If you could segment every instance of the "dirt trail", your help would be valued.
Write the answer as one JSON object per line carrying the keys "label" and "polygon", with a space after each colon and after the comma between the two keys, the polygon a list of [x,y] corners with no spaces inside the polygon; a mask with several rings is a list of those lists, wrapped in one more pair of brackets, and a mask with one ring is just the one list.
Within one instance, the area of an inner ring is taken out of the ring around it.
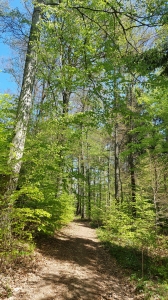
{"label": "dirt trail", "polygon": [[45,240],[46,239],[41,239],[38,245],[38,252],[37,256],[39,261],[39,265],[37,269],[33,271],[31,269],[21,276],[20,275],[20,280],[13,289],[13,295],[8,300],[87,300],[128,300],[137,299],[136,295],[134,295],[133,288],[126,279],[122,273],[121,269],[117,265],[115,261],[101,245],[96,236],[95,230],[90,228],[86,222],[75,221],[52,238]]}

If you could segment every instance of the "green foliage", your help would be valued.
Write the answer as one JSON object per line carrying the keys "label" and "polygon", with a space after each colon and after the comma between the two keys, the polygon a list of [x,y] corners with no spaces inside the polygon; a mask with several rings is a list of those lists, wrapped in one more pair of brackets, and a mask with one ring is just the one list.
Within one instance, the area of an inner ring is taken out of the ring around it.
{"label": "green foliage", "polygon": [[105,236],[107,232],[108,239],[115,241],[120,245],[124,244],[128,246],[136,246],[141,249],[141,247],[146,247],[154,245],[155,240],[156,236],[155,227],[155,217],[154,208],[152,204],[147,200],[137,195],[136,200],[135,208],[136,212],[136,217],[134,218],[132,217],[131,212],[129,207],[129,203],[127,204],[123,203],[120,207],[113,205],[113,206],[106,216],[106,219],[103,220],[104,225],[103,226],[105,230]]}
{"label": "green foliage", "polygon": [[[158,297],[158,299],[166,299],[167,292],[164,291],[167,286],[168,278],[168,260],[166,254],[167,252],[165,242],[165,236],[158,245],[158,234],[156,229],[155,220],[156,216],[154,206],[150,201],[137,194],[135,207],[136,211],[136,217],[132,217],[130,205],[129,201],[125,201],[119,205],[113,204],[110,210],[103,221],[103,227],[98,229],[98,236],[112,255],[123,268],[128,270],[132,274],[131,278],[137,286],[137,293],[144,293],[144,299],[155,299],[152,297]],[[154,283],[157,279],[157,285]]]}
{"label": "green foliage", "polygon": [[48,200],[48,209],[51,213],[52,212],[51,220],[51,224],[50,224],[54,229],[58,229],[67,224],[74,219],[75,208],[74,203],[75,203],[75,199],[73,195],[69,195],[68,193],[64,192],[63,191],[53,202],[52,198],[49,202]]}
{"label": "green foliage", "polygon": [[102,225],[104,218],[104,209],[97,206],[98,205],[93,204],[91,212],[91,225],[94,227],[98,227]]}
{"label": "green foliage", "polygon": [[27,239],[31,239],[40,232],[53,234],[55,229],[60,228],[69,222],[74,218],[74,196],[69,194],[65,192],[60,193],[60,196],[55,196],[54,192],[51,192],[51,186],[49,191],[44,190],[45,196],[40,189],[35,186],[23,186],[20,190],[15,192],[11,197],[11,203],[14,203],[15,207],[13,210],[12,219],[12,231],[14,235],[21,237],[26,240]]}
{"label": "green foliage", "polygon": [[18,207],[23,207],[27,206],[31,208],[36,208],[39,202],[43,202],[44,200],[44,196],[43,194],[37,186],[35,186],[28,184],[30,185],[22,186],[20,190],[16,190],[11,196],[10,199],[11,203],[13,203]]}
{"label": "green foliage", "polygon": [[7,163],[9,152],[9,148],[13,131],[14,119],[15,110],[14,108],[15,104],[14,101],[10,95],[6,94],[0,94],[0,150],[1,148],[0,155],[0,174],[4,174],[8,172]]}
{"label": "green foliage", "polygon": [[20,208],[14,208],[12,214],[11,224],[12,230],[12,234],[20,240],[23,240],[28,241],[28,240],[32,241],[33,237],[39,232],[47,233],[46,232],[46,228],[50,221],[51,216],[48,212],[41,209]]}
{"label": "green foliage", "polygon": [[44,201],[44,196],[38,187],[31,185],[25,185],[20,190],[16,190],[10,197],[10,202],[14,205],[11,222],[12,229],[12,233],[18,237],[26,240],[28,239],[32,240],[33,236],[37,234],[37,232],[46,232],[46,228],[49,222],[50,217],[51,217],[50,213],[41,208]]}
{"label": "green foliage", "polygon": [[28,225],[28,220],[30,219],[37,224],[37,217],[35,221],[35,217],[33,212],[24,211],[19,211],[11,206],[7,208],[3,208],[1,212],[0,231],[0,259],[2,268],[6,266],[8,267],[15,261],[20,257],[30,255],[34,249],[32,238],[32,234],[28,228],[25,227]]}
{"label": "green foliage", "polygon": [[[10,198],[8,203],[11,211],[3,210],[4,216],[8,217],[7,222],[13,236],[21,240],[31,240],[38,232],[51,233],[73,219],[76,200],[75,193],[84,206],[85,214],[92,218],[92,224],[99,226],[103,224],[102,236],[109,243],[113,242],[113,252],[117,255],[125,247],[123,257],[129,266],[135,264],[137,256],[140,264],[140,252],[131,249],[143,250],[154,245],[156,239],[155,222],[157,210],[164,211],[166,206],[161,203],[161,198],[167,199],[167,166],[168,132],[167,97],[168,93],[166,76],[167,64],[167,28],[151,31],[151,25],[156,21],[166,23],[166,17],[160,16],[166,7],[164,1],[139,1],[135,3],[119,2],[106,3],[106,1],[63,1],[57,5],[40,4],[43,16],[38,23],[41,37],[34,47],[38,57],[36,80],[39,84],[34,89],[34,104],[30,121],[22,167],[17,189]],[[14,122],[13,108],[14,100],[8,95],[0,95],[0,187],[2,191],[9,178],[3,175],[9,175],[7,163]],[[8,18],[27,30],[29,22],[17,9],[8,14]],[[121,186],[120,204],[113,200],[115,181],[114,171],[116,161],[118,165],[117,184]],[[135,174],[135,183],[136,203],[132,203],[130,197],[131,192],[130,174],[132,170]],[[63,114],[63,99],[64,95],[69,95],[67,107],[71,113]],[[151,47],[147,37],[156,34],[158,39]],[[167,274],[161,264],[158,269],[165,279]],[[137,190],[143,190],[144,197],[139,196]],[[136,212],[136,218],[132,217],[132,207]],[[128,162],[131,155],[134,168]],[[145,31],[137,29],[138,23]],[[141,15],[139,19],[137,12],[139,8]],[[159,67],[159,74],[154,71]],[[165,220],[168,215],[164,212]],[[145,25],[147,21],[150,29]],[[118,154],[114,151],[118,148]]]}
{"label": "green foliage", "polygon": [[[21,190],[15,192],[18,198],[17,202],[17,206],[42,209],[50,214],[50,218],[49,223],[46,224],[46,231],[53,233],[56,228],[59,228],[73,219],[74,214],[75,200],[71,189],[72,173],[71,175],[72,164],[71,157],[76,145],[74,142],[79,138],[78,132],[74,130],[74,128],[68,124],[70,124],[71,117],[65,119],[61,117],[57,120],[51,116],[47,123],[43,121],[39,123],[39,129],[33,140],[28,137],[24,159],[23,168],[23,174],[20,179]],[[30,190],[29,186],[32,187]]]}

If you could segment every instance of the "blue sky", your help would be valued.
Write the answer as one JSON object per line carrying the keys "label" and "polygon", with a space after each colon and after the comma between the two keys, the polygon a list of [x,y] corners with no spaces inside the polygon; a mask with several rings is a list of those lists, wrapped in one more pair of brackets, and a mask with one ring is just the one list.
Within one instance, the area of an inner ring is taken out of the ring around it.
{"label": "blue sky", "polygon": [[[3,70],[4,67],[2,63],[1,62],[2,59],[6,59],[10,57],[12,57],[12,52],[9,46],[5,45],[0,39],[0,93],[10,93],[12,94],[17,93],[17,86],[10,74],[4,73]],[[13,8],[17,7],[21,9],[22,7],[23,0],[9,0],[9,5],[12,9]]]}

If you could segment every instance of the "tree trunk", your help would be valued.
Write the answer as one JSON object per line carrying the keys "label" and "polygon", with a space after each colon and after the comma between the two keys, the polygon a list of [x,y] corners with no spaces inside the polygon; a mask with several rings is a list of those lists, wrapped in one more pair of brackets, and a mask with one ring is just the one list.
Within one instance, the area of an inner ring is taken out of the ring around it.
{"label": "tree trunk", "polygon": [[120,176],[119,161],[119,151],[118,134],[118,124],[116,121],[115,128],[115,136],[114,151],[114,155],[115,159],[114,163],[115,165],[114,169],[115,173],[115,199],[117,203],[119,203],[121,196],[120,180]]}
{"label": "tree trunk", "polygon": [[68,113],[69,103],[70,96],[70,92],[69,92],[65,90],[65,91],[62,92],[63,102],[63,114],[64,114]]}
{"label": "tree trunk", "polygon": [[90,167],[88,167],[87,172],[87,178],[88,192],[88,218],[90,221],[91,217],[91,181],[90,174],[91,176],[90,171]]}
{"label": "tree trunk", "polygon": [[108,180],[107,187],[108,188],[107,195],[107,204],[106,202],[107,206],[110,206],[111,196],[111,189],[110,191],[111,187],[111,181],[110,174],[111,176],[110,171],[110,163],[111,155],[111,151],[109,151],[109,155],[107,159],[108,159],[107,174],[107,182]]}
{"label": "tree trunk", "polygon": [[[85,181],[84,179],[81,187],[81,218],[84,219],[86,214],[85,199],[85,192],[86,186]],[[84,178],[86,174],[85,173],[85,166],[83,160],[83,154],[82,156],[81,169],[81,173],[83,176]]]}
{"label": "tree trunk", "polygon": [[78,178],[77,193],[77,202],[76,215],[81,215],[81,180],[80,176],[81,172],[81,160],[79,155],[78,160]]}
{"label": "tree trunk", "polygon": [[134,159],[132,153],[131,153],[128,158],[128,160],[130,171],[131,187],[131,194],[132,210],[132,214],[135,218],[136,216],[136,206],[135,208],[136,202],[136,185],[135,174],[135,170]]}
{"label": "tree trunk", "polygon": [[84,134],[84,126],[83,124],[79,125],[81,126],[82,142],[81,140],[81,153],[80,168],[80,172],[83,178],[81,182],[81,188],[80,186],[81,196],[81,217],[83,220],[86,216],[86,200],[85,202],[86,194],[86,184],[85,180],[86,176],[86,158],[84,146],[84,142],[83,138]]}
{"label": "tree trunk", "polygon": [[114,182],[115,194],[115,199],[116,203],[120,203],[118,202],[121,201],[121,194],[122,186],[121,188],[120,170],[120,161],[119,154],[120,156],[119,141],[119,101],[118,88],[118,84],[116,80],[114,78],[114,109],[116,110],[116,114],[114,124],[114,176],[115,184]]}
{"label": "tree trunk", "polygon": [[32,95],[34,84],[36,69],[37,60],[37,56],[35,48],[35,44],[39,39],[39,32],[37,26],[40,16],[41,10],[38,4],[39,4],[42,0],[38,0],[38,3],[34,8],[32,18],[32,22],[30,32],[26,58],[24,70],[23,79],[20,95],[18,106],[18,110],[17,121],[15,129],[15,134],[13,139],[8,162],[11,168],[11,174],[9,183],[7,187],[7,194],[10,195],[16,188],[18,180],[21,167],[25,144],[26,136],[28,125],[32,104]]}
{"label": "tree trunk", "polygon": [[[130,154],[128,156],[128,161],[130,173],[131,189],[131,195],[132,213],[133,217],[136,217],[136,187],[135,168],[135,164],[134,153],[131,148],[130,150]],[[128,145],[130,145],[134,144],[134,137],[132,133],[132,131],[134,128],[133,115],[135,103],[135,98],[134,100],[132,89],[132,85],[130,85],[129,90],[129,105],[130,113],[129,120],[129,124],[128,141],[127,139]]]}

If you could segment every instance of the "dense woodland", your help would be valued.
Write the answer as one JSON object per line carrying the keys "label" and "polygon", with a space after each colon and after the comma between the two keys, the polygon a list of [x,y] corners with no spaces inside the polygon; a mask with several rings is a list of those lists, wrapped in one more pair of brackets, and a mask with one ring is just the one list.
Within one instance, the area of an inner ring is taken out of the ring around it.
{"label": "dense woodland", "polygon": [[[99,228],[99,236],[116,256],[120,253],[119,259],[124,261],[124,267],[129,267],[152,279],[159,278],[167,287],[168,271],[168,259],[166,258],[168,225],[168,52],[168,10],[167,1],[163,0],[122,1],[108,0],[37,0],[39,1],[25,1],[25,11],[11,10],[5,1],[0,9],[0,22],[1,38],[14,49],[15,57],[8,65],[8,70],[18,83],[19,93],[15,95],[0,94],[0,172],[1,238],[2,242],[0,253],[2,265],[15,257],[30,251],[34,240],[41,234],[50,235],[69,222],[76,216],[90,220],[92,225]],[[133,256],[142,255],[139,267]]]}

